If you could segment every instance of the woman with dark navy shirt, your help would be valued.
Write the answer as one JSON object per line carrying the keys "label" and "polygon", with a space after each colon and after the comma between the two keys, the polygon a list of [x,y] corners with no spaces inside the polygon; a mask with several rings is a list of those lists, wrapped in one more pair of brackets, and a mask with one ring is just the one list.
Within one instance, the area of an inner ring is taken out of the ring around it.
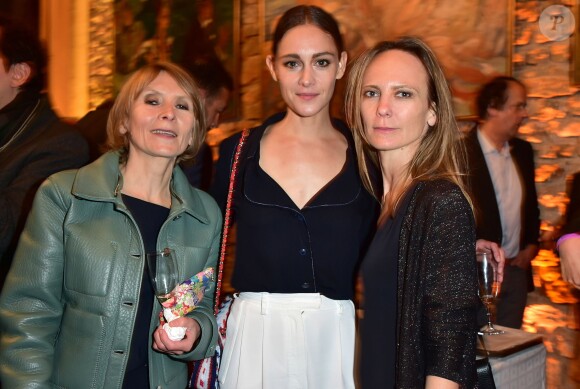
{"label": "woman with dark navy shirt", "polygon": [[[355,152],[350,133],[342,122],[330,119],[329,104],[336,82],[345,72],[347,58],[336,21],[322,9],[312,6],[298,6],[287,11],[281,18],[275,31],[272,54],[267,57],[267,65],[274,80],[278,83],[288,110],[269,119],[262,125],[251,130],[242,153],[233,201],[234,220],[237,226],[236,257],[232,283],[240,293],[234,301],[227,325],[227,338],[219,376],[221,388],[354,388],[353,372],[355,328],[354,281],[360,258],[375,225],[378,204],[364,188],[359,177]],[[225,199],[233,149],[240,135],[222,142],[213,192],[221,205]]]}
{"label": "woman with dark navy shirt", "polygon": [[[472,206],[463,182],[464,156],[459,139],[460,135],[453,113],[451,95],[442,70],[430,48],[417,38],[403,38],[395,41],[381,42],[361,55],[351,69],[346,97],[348,122],[353,129],[363,183],[381,199],[382,209],[377,232],[370,246],[362,265],[365,294],[365,313],[361,328],[361,382],[363,388],[459,388],[472,388],[475,384],[475,364],[476,308],[478,303],[475,253],[476,241]],[[381,185],[376,185],[370,177],[369,169],[379,167],[381,172]]]}

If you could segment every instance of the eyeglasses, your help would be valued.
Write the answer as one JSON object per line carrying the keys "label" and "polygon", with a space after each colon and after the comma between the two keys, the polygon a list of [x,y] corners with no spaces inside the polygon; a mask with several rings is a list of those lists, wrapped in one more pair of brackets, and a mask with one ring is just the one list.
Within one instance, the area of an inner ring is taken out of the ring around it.
{"label": "eyeglasses", "polygon": [[514,109],[517,111],[526,110],[527,108],[527,104],[525,103],[517,103],[519,104],[514,104],[508,105],[504,108],[510,109]]}

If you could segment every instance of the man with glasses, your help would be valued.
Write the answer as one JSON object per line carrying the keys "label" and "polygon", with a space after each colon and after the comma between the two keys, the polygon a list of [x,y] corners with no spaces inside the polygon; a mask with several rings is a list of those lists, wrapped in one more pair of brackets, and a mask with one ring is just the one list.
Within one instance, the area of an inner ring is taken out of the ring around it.
{"label": "man with glasses", "polygon": [[467,149],[469,187],[476,211],[477,237],[499,243],[505,251],[506,263],[503,281],[497,305],[496,323],[510,328],[521,328],[528,292],[534,289],[531,275],[531,260],[537,255],[540,222],[537,195],[534,180],[535,167],[533,150],[530,143],[516,137],[520,126],[528,116],[525,85],[515,78],[502,76],[495,78],[483,86],[477,97],[477,104],[479,123],[463,138]]}

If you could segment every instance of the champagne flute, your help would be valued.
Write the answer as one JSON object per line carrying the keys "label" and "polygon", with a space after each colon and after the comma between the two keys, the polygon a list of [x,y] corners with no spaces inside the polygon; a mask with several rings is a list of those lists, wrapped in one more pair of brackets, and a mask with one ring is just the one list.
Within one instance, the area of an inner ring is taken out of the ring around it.
{"label": "champagne flute", "polygon": [[178,273],[174,250],[166,248],[161,251],[146,254],[148,268],[149,272],[157,299],[162,304],[170,298],[170,294],[178,284]]}
{"label": "champagne flute", "polygon": [[478,276],[479,290],[479,296],[486,309],[488,323],[479,331],[480,334],[485,335],[494,335],[503,334],[504,331],[495,328],[492,323],[491,316],[491,307],[495,304],[500,288],[500,283],[497,279],[497,270],[498,264],[493,258],[493,254],[490,252],[480,252],[476,252]]}

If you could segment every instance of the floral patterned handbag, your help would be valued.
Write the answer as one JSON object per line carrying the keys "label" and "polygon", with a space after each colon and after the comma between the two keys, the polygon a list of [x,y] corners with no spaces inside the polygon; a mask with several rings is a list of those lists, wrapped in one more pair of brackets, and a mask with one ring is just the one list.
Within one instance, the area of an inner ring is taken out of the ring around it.
{"label": "floral patterned handbag", "polygon": [[192,363],[192,372],[188,388],[193,389],[216,389],[219,387],[218,378],[221,356],[224,349],[226,339],[227,321],[233,300],[231,296],[226,297],[220,304],[220,296],[226,247],[231,218],[231,207],[235,181],[237,174],[239,159],[242,149],[250,130],[245,129],[242,134],[234,155],[231,172],[225,212],[224,217],[224,225],[221,243],[216,286],[214,312],[218,326],[218,340],[214,355]]}

